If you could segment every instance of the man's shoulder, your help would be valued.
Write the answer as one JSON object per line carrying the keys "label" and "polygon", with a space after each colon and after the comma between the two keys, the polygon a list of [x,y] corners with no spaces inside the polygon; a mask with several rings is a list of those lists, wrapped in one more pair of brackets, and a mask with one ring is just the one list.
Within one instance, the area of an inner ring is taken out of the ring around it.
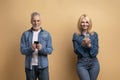
{"label": "man's shoulder", "polygon": [[50,35],[50,34],[47,30],[43,29],[42,30],[41,29],[42,33]]}
{"label": "man's shoulder", "polygon": [[41,31],[42,37],[48,37],[46,38],[51,37],[51,35],[47,30],[43,29]]}
{"label": "man's shoulder", "polygon": [[32,30],[33,29],[29,29],[25,31],[23,32],[31,32]]}
{"label": "man's shoulder", "polygon": [[25,31],[24,30],[23,35],[28,35],[31,31],[31,29],[29,29]]}

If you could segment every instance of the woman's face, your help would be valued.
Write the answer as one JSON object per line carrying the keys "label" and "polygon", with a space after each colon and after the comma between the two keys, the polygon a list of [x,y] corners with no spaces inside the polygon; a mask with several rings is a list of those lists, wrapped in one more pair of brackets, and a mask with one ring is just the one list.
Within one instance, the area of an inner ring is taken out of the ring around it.
{"label": "woman's face", "polygon": [[87,18],[83,18],[81,22],[81,26],[82,30],[88,30],[89,26],[89,20]]}

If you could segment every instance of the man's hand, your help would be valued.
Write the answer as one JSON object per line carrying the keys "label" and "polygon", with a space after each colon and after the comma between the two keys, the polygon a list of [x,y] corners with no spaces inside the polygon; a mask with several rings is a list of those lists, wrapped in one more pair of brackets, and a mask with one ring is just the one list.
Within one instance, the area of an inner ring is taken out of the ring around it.
{"label": "man's hand", "polygon": [[40,44],[36,44],[36,48],[40,51],[42,49],[42,45],[39,43]]}
{"label": "man's hand", "polygon": [[36,48],[36,44],[32,44],[32,46],[31,47],[34,52]]}

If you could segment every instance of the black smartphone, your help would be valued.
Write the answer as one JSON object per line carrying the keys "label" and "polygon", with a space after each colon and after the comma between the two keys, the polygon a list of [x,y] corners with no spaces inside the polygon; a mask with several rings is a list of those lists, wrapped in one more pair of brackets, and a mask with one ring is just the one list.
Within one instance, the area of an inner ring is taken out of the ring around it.
{"label": "black smartphone", "polygon": [[34,41],[34,44],[39,44],[39,42],[38,41]]}

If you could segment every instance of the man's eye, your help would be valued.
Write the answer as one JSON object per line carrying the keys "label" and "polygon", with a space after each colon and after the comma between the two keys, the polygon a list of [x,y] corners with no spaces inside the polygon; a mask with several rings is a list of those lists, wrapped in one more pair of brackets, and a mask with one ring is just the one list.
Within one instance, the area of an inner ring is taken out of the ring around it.
{"label": "man's eye", "polygon": [[37,20],[38,23],[40,20]]}

